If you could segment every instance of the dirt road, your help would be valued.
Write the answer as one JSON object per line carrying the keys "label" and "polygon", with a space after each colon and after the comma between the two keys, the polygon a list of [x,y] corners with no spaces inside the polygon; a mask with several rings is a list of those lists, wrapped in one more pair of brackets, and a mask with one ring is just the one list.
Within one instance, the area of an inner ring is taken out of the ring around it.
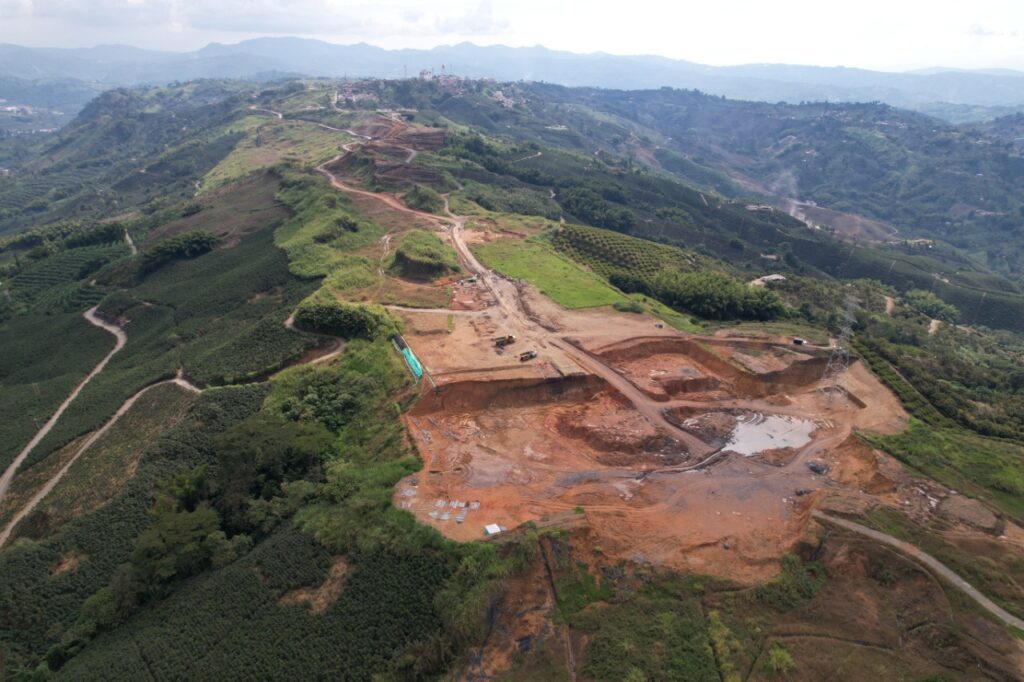
{"label": "dirt road", "polygon": [[[521,304],[519,291],[514,283],[483,266],[469,248],[464,238],[465,217],[457,215],[451,211],[448,196],[444,195],[444,213],[450,221],[450,232],[454,246],[469,273],[478,277],[496,299],[506,328],[514,328],[520,337],[540,348],[554,346],[583,368],[604,379],[626,397],[643,416],[685,445],[690,453],[702,456],[710,454],[712,449],[700,439],[670,423],[662,413],[661,406],[646,396],[617,372],[596,358],[577,349],[571,350],[568,345],[531,320]],[[315,169],[330,180],[332,186],[345,192],[373,198],[398,211],[428,220],[441,227],[447,227],[444,220],[439,216],[409,208],[393,195],[369,191],[348,185],[336,177],[327,167],[339,156]]]}
{"label": "dirt road", "polygon": [[477,317],[487,315],[489,311],[483,310],[459,310],[447,308],[422,308],[394,305],[384,305],[386,309],[402,312],[411,313],[434,314],[447,314],[457,316]]}
{"label": "dirt road", "polygon": [[112,357],[123,348],[127,340],[127,336],[122,329],[99,318],[94,307],[85,312],[83,316],[88,322],[109,332],[116,337],[116,342],[114,347],[75,388],[8,467],[0,478],[0,501],[4,497],[17,470],[29,454],[52,429],[67,408],[75,399],[86,385],[105,368]]}
{"label": "dirt road", "polygon": [[139,391],[127,399],[107,422],[99,429],[90,434],[75,452],[68,462],[49,479],[12,518],[0,534],[0,547],[4,546],[17,524],[29,514],[56,486],[80,457],[97,441],[105,435],[131,408],[143,395],[157,387],[169,384],[175,384],[187,391],[198,394],[200,389],[184,379],[179,370],[179,375],[173,379],[153,384]]}
{"label": "dirt road", "polygon": [[661,428],[686,445],[690,454],[705,455],[712,453],[712,448],[692,434],[670,423],[663,414],[664,405],[644,394],[629,380],[610,367],[597,360],[592,354],[561,340],[551,340],[552,344],[560,349],[581,366],[603,379],[631,402],[636,410],[653,424]]}
{"label": "dirt road", "polygon": [[1024,621],[1004,610],[950,569],[933,557],[913,545],[886,534],[856,523],[832,516],[815,510],[812,515],[819,520],[836,525],[894,548],[925,565],[947,582],[958,588],[986,610],[1008,625],[1024,631]]}
{"label": "dirt road", "polygon": [[135,244],[130,234],[126,227],[124,231],[124,236],[126,243],[130,250],[132,255],[138,255],[138,249]]}

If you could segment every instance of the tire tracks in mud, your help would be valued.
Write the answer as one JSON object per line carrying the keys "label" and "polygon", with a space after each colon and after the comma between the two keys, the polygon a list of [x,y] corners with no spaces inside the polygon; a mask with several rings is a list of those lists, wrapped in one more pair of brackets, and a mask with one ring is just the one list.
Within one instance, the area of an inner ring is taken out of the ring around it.
{"label": "tire tracks in mud", "polygon": [[127,335],[123,329],[100,318],[96,313],[98,306],[86,310],[83,316],[89,323],[102,329],[114,335],[116,339],[115,346],[71,392],[11,463],[0,477],[0,502],[4,498],[17,470],[27,457],[42,440],[47,436],[66,410],[90,381],[102,372],[114,355],[122,349],[127,341]]}

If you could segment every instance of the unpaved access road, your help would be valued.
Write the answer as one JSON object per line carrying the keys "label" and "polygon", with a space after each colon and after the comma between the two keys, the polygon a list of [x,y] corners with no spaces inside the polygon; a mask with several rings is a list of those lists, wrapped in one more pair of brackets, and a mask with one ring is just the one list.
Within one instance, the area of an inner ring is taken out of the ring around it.
{"label": "unpaved access road", "polygon": [[[530,319],[524,312],[519,300],[519,291],[515,285],[482,265],[471,251],[464,239],[465,217],[454,214],[451,210],[448,196],[444,195],[444,211],[451,223],[450,232],[454,246],[468,271],[479,278],[494,296],[506,318],[514,322],[523,337],[541,347],[553,346],[560,349],[584,368],[603,378],[616,388],[633,403],[636,409],[650,421],[686,445],[690,452],[702,455],[708,455],[711,449],[696,437],[670,423],[662,414],[661,407],[638,391],[634,386],[613,369],[591,355],[581,361],[580,354],[569,350],[552,335]],[[315,169],[327,178],[335,188],[345,192],[375,199],[395,210],[427,220],[441,227],[446,227],[444,220],[439,216],[410,208],[391,194],[374,192],[345,184],[326,167],[342,157],[338,156]],[[352,151],[353,144],[346,145],[348,153]]]}
{"label": "unpaved access road", "polygon": [[484,316],[488,314],[488,310],[466,310],[446,308],[423,308],[395,305],[384,305],[386,309],[400,312],[430,314],[444,314],[457,316],[474,317]]}
{"label": "unpaved access road", "polygon": [[[559,348],[581,366],[603,379],[633,404],[635,409],[653,424],[661,428],[686,445],[690,453],[697,455],[711,455],[712,448],[692,434],[670,423],[663,414],[664,404],[656,401],[643,393],[629,380],[591,354],[567,342],[552,339],[551,344]],[[699,464],[681,470],[696,468]]]}
{"label": "unpaved access road", "polygon": [[30,513],[55,487],[80,457],[97,441],[104,436],[137,401],[141,397],[149,391],[159,386],[170,384],[175,384],[187,391],[198,394],[201,390],[183,378],[180,372],[178,376],[173,379],[152,384],[139,391],[127,399],[101,428],[95,431],[86,438],[66,464],[43,485],[13,517],[0,534],[0,547],[4,546],[18,523]]}
{"label": "unpaved access road", "polygon": [[[30,513],[55,487],[80,457],[118,422],[145,393],[159,386],[173,384],[197,395],[202,390],[184,378],[183,372],[179,370],[178,375],[173,379],[152,384],[140,390],[126,400],[103,426],[90,434],[64,466],[40,488],[14,516],[0,534],[0,548],[6,543],[17,524]],[[4,496],[18,467],[32,449],[50,431],[64,411],[90,379],[99,374],[113,355],[122,348],[127,341],[127,335],[121,328],[103,321],[95,314],[96,308],[92,308],[83,315],[89,322],[114,334],[118,338],[115,347],[72,393],[6,471],[0,481],[0,500]],[[308,362],[312,365],[321,364],[339,356],[345,347],[340,339],[334,339],[335,345],[331,351]],[[300,332],[293,326],[293,314],[285,320],[284,325],[287,329]]]}
{"label": "unpaved access road", "polygon": [[[625,396],[644,417],[684,444],[691,453],[702,456],[710,454],[711,448],[694,436],[670,423],[662,413],[662,407],[644,395],[616,371],[591,355],[569,349],[567,345],[528,317],[519,300],[519,291],[515,284],[499,276],[479,262],[466,243],[463,235],[466,218],[451,212],[448,197],[444,196],[444,211],[451,223],[450,232],[454,246],[470,274],[476,275],[492,293],[506,319],[514,324],[521,336],[542,348],[550,345],[559,349],[583,368],[601,377]],[[328,178],[333,186],[342,191],[376,199],[393,209],[428,220],[440,227],[446,227],[444,220],[438,216],[410,208],[391,194],[379,193],[350,186],[336,177],[326,166],[340,157],[331,160],[315,169]]]}
{"label": "unpaved access road", "polygon": [[987,611],[1006,624],[1024,631],[1024,621],[1004,610],[950,569],[933,557],[911,544],[884,533],[853,522],[826,514],[817,510],[811,513],[817,519],[843,528],[864,536],[891,547],[925,565],[944,580],[959,589]]}
{"label": "unpaved access road", "polygon": [[116,337],[116,342],[114,347],[73,390],[70,394],[12,462],[0,477],[0,501],[4,497],[17,470],[30,453],[52,429],[67,408],[75,399],[86,385],[105,368],[112,357],[123,348],[127,340],[127,336],[122,329],[99,318],[96,312],[97,308],[93,307],[84,313],[84,317],[88,322],[109,332]]}

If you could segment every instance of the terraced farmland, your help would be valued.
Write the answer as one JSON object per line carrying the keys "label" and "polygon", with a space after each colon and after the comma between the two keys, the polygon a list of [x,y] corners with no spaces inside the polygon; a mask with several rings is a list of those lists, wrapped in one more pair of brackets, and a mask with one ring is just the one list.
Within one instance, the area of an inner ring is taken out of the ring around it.
{"label": "terraced farmland", "polygon": [[81,247],[55,254],[25,269],[10,281],[11,295],[21,302],[46,312],[57,311],[74,311],[94,305],[103,297],[103,293],[81,281],[110,261],[127,254],[126,244],[116,244]]}

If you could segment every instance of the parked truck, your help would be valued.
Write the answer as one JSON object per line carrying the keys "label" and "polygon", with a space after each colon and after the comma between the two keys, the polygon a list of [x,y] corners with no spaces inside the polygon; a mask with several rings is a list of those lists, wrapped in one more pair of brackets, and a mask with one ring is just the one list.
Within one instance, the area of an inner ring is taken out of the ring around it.
{"label": "parked truck", "polygon": [[530,350],[520,354],[519,358],[521,362],[525,362],[537,357],[537,352],[534,350]]}
{"label": "parked truck", "polygon": [[502,348],[512,344],[516,341],[516,337],[510,334],[508,335],[502,336],[495,339],[495,347]]}

